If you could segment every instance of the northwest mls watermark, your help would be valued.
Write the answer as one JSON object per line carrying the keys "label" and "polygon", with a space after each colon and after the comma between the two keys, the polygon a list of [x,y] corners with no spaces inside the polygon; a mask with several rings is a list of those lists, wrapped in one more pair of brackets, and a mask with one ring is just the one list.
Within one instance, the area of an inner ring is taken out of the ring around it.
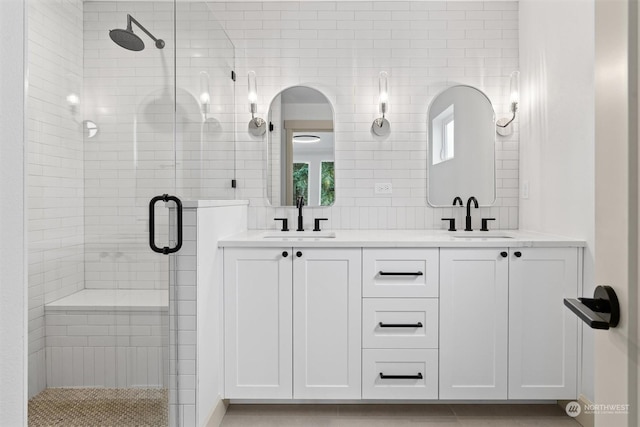
{"label": "northwest mls watermark", "polygon": [[582,405],[578,402],[572,401],[566,405],[565,410],[567,414],[572,417],[576,417],[583,413],[589,415],[593,414],[596,415],[621,415],[629,413],[629,404],[592,404]]}

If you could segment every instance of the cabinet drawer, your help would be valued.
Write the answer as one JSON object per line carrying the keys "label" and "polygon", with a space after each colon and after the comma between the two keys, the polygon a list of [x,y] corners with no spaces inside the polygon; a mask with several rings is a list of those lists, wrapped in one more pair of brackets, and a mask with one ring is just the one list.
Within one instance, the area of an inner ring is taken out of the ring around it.
{"label": "cabinet drawer", "polygon": [[396,299],[364,298],[363,303],[363,321],[362,326],[363,348],[438,348],[438,300],[434,298]]}
{"label": "cabinet drawer", "polygon": [[427,349],[399,350],[386,349],[382,350],[363,350],[362,399],[438,399],[438,351],[434,349]]}
{"label": "cabinet drawer", "polygon": [[439,252],[438,248],[420,249],[363,249],[363,297],[438,297],[439,259]]}

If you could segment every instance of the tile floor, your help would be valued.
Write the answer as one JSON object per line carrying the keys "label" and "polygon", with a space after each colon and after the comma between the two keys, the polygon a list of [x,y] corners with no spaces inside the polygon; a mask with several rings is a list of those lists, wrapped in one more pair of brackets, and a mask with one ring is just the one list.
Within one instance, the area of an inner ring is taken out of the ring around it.
{"label": "tile floor", "polygon": [[167,409],[168,399],[168,393],[166,389],[149,389],[133,388],[119,389],[97,388],[53,388],[47,389],[30,399],[28,409],[28,427],[35,427],[146,427],[162,427],[168,425]]}
{"label": "tile floor", "polygon": [[463,404],[449,405],[443,404],[385,405],[381,404],[359,405],[238,405],[229,405],[222,423],[222,427],[282,427],[297,426],[366,427],[441,426],[445,427],[466,426],[516,427],[523,426],[562,427],[581,426],[575,420],[567,416],[561,407],[551,404],[528,405],[524,404],[510,404],[498,405],[494,404],[472,405]]}

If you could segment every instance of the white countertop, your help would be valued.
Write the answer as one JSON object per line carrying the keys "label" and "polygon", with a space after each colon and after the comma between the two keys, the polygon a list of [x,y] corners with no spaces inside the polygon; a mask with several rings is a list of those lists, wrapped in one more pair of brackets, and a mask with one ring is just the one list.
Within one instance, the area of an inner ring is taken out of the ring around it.
{"label": "white countertop", "polygon": [[183,200],[182,203],[183,208],[187,209],[198,208],[219,207],[248,205],[250,201],[246,200]]}
{"label": "white countertop", "polygon": [[586,245],[585,241],[567,237],[515,230],[494,230],[487,232],[476,231],[470,232],[459,231],[455,232],[449,232],[445,230],[326,230],[336,234],[334,238],[306,238],[296,237],[296,231],[281,232],[283,237],[273,237],[279,230],[251,230],[221,239],[218,243],[219,247],[287,247],[291,246],[302,247],[582,247]]}

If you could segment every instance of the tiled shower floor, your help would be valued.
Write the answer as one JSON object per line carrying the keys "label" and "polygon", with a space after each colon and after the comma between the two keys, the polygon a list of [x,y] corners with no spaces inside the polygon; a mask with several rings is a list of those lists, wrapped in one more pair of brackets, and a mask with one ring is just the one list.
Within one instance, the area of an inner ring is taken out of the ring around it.
{"label": "tiled shower floor", "polygon": [[29,401],[28,414],[28,427],[35,427],[53,426],[68,427],[163,427],[168,425],[167,407],[168,399],[167,389],[149,389],[127,388],[116,389],[94,388],[54,388],[47,389],[35,396]]}

